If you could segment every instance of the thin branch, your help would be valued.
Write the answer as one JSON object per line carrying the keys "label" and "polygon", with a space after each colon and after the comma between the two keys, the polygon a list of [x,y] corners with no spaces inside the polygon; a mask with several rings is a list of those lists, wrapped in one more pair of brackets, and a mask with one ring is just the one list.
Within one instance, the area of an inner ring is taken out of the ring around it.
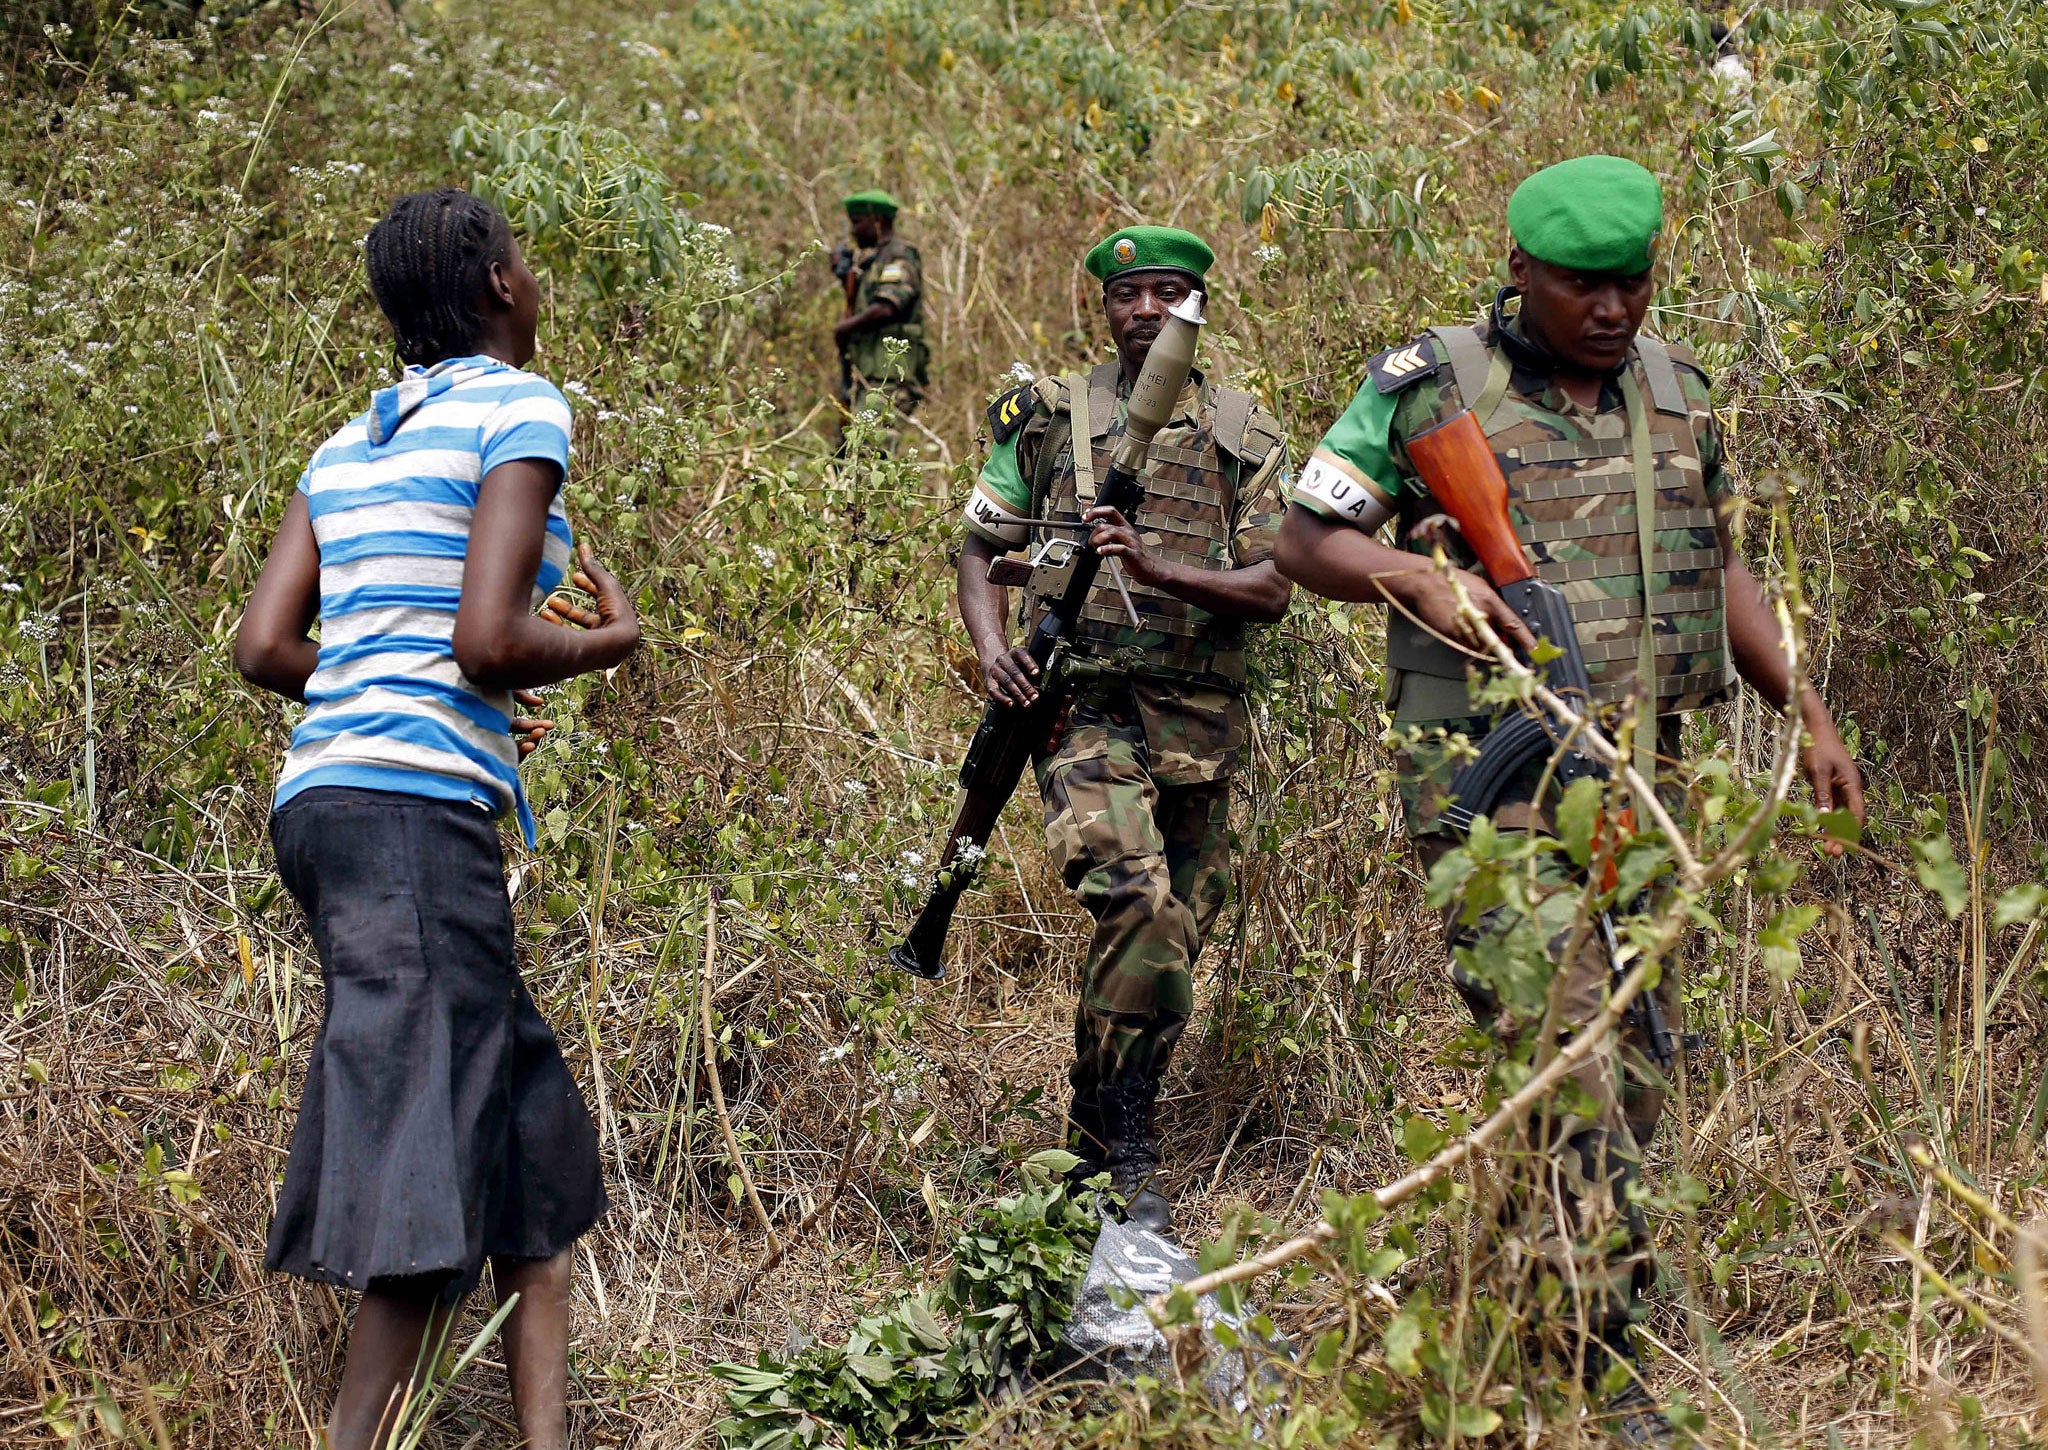
{"label": "thin branch", "polygon": [[[1374,1196],[1382,1211],[1403,1203],[1504,1135],[1609,1038],[1642,988],[1657,958],[1645,955],[1618,986],[1595,1019],[1480,1126],[1407,1175],[1374,1191]],[[1334,1238],[1338,1231],[1326,1221],[1320,1221],[1309,1232],[1237,1264],[1195,1278],[1171,1291],[1197,1297],[1229,1284],[1255,1278],[1311,1254]],[[1154,1312],[1163,1312],[1167,1295],[1153,1300]]]}
{"label": "thin branch", "polygon": [[740,1149],[726,1106],[717,1059],[717,1045],[713,1029],[712,1001],[717,928],[716,893],[707,894],[705,945],[700,1004],[704,1059],[716,1113],[727,1150],[743,1186],[746,1198],[762,1226],[773,1252],[781,1253],[781,1242],[764,1207]]}

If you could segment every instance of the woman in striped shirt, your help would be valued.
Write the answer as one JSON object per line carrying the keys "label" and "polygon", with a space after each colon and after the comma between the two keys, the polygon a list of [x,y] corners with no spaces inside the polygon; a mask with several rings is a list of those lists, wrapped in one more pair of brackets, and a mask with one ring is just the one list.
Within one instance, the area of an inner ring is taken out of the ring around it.
{"label": "woman in striped shirt", "polygon": [[535,354],[539,288],[500,212],[460,190],[401,197],[364,244],[370,284],[394,333],[404,375],[317,450],[292,497],[238,633],[235,663],[250,681],[309,706],[291,738],[270,826],[281,878],[308,914],[327,994],[266,1255],[267,1267],[363,1292],[328,1433],[335,1450],[386,1445],[429,1334],[441,1336],[489,1258],[499,1298],[520,1296],[503,1329],[516,1413],[527,1445],[545,1450],[566,1446],[567,1343],[573,1243],[606,1208],[595,1128],[551,1034],[519,978],[495,816],[514,814],[530,850],[534,829],[515,766],[549,725],[514,713],[534,688],[618,664],[638,645],[639,626],[629,597],[583,545],[574,579],[597,599],[594,612],[549,597],[570,567],[571,537],[560,494],[569,456],[570,410],[555,386],[523,369]]}

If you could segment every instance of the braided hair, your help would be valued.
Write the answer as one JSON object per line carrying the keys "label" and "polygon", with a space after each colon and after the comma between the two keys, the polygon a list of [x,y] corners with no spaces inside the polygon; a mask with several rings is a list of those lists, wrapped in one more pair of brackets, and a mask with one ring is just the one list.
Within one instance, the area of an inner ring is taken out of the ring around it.
{"label": "braided hair", "polygon": [[379,305],[394,331],[397,354],[404,363],[426,365],[473,352],[484,324],[473,303],[488,281],[492,265],[509,259],[512,237],[508,221],[494,205],[454,187],[400,196],[370,231],[364,245],[368,278]]}

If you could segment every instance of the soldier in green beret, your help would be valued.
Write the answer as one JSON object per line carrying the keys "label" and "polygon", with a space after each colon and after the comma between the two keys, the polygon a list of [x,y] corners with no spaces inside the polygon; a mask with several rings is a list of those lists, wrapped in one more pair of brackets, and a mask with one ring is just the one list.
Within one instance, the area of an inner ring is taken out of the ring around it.
{"label": "soldier in green beret", "polygon": [[[1081,1177],[1107,1170],[1132,1222],[1163,1231],[1171,1215],[1160,1185],[1155,1110],[1162,1073],[1194,1007],[1191,971],[1229,891],[1228,787],[1246,739],[1246,633],[1285,615],[1292,589],[1270,562],[1288,474],[1281,426],[1247,395],[1192,373],[1175,416],[1154,438],[1147,474],[1148,498],[1135,519],[1089,503],[1124,427],[1130,390],[1169,310],[1201,289],[1214,254],[1195,236],[1172,228],[1125,227],[1088,253],[1117,357],[1084,374],[1044,378],[1003,391],[989,408],[991,449],[966,509],[966,536],[958,567],[959,607],[994,700],[1015,705],[1036,700],[1037,665],[1011,641],[1008,591],[988,576],[999,555],[1076,531],[1047,529],[1040,519],[1083,523],[1126,587],[1106,569],[1085,612],[1078,644],[1088,682],[1057,741],[1035,760],[1050,858],[1094,921],[1076,1024],[1069,1144],[1082,1157]],[[1019,638],[1046,605],[1024,589]]]}
{"label": "soldier in green beret", "polygon": [[843,363],[839,400],[846,413],[890,406],[899,418],[909,418],[923,397],[928,380],[928,354],[921,317],[922,275],[918,250],[894,234],[899,202],[884,190],[854,192],[843,200],[853,244],[842,246],[835,255],[834,269],[845,290],[846,310],[833,333]]}
{"label": "soldier in green beret", "polygon": [[[1445,640],[1470,641],[1449,582],[1430,562],[1435,504],[1408,457],[1404,441],[1470,407],[1509,481],[1511,518],[1539,574],[1566,593],[1597,702],[1654,701],[1635,738],[1673,756],[1681,714],[1725,699],[1739,674],[1772,704],[1791,697],[1788,657],[1773,615],[1728,533],[1733,489],[1704,371],[1690,350],[1643,333],[1664,209],[1656,177],[1630,160],[1586,155],[1526,178],[1508,203],[1511,279],[1480,326],[1439,327],[1369,360],[1367,378],[1295,484],[1275,559],[1285,575],[1328,598],[1388,604],[1388,690],[1406,827],[1426,872],[1457,840],[1439,819],[1455,769],[1497,721],[1470,696],[1470,656]],[[1537,1134],[1572,1221],[1537,1233],[1538,1256],[1581,1293],[1593,1381],[1626,1364],[1630,1376],[1613,1406],[1615,1435],[1625,1443],[1667,1444],[1672,1429],[1634,1376],[1629,1324],[1652,1267],[1646,1222],[1630,1194],[1667,1088],[1634,1036],[1578,1073],[1580,1111],[1557,1109]],[[1799,697],[1810,742],[1803,761],[1819,805],[1863,815],[1862,780],[1820,695],[1803,686]],[[1611,980],[1611,964],[1596,939],[1566,964],[1560,1002],[1579,1023],[1597,1014]],[[1453,538],[1447,542],[1464,587],[1501,637],[1527,647],[1533,638]],[[1510,1020],[1467,950],[1452,975],[1487,1024],[1517,1040],[1537,1024]],[[1462,901],[1446,917],[1450,948],[1472,948],[1518,924],[1502,909],[1468,921]],[[1548,802],[1522,801],[1494,813],[1505,829],[1546,831]],[[1553,864],[1547,885],[1577,892],[1582,885]],[[1392,522],[1393,546],[1375,535]]]}

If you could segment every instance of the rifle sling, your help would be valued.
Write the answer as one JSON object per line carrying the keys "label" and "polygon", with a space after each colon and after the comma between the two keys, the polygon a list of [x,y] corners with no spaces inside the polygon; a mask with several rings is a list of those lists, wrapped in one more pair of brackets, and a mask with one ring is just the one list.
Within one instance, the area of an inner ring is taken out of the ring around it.
{"label": "rifle sling", "polygon": [[1658,699],[1653,595],[1656,530],[1656,493],[1653,445],[1646,405],[1632,368],[1621,374],[1620,385],[1627,408],[1635,484],[1637,529],[1643,598],[1637,680],[1638,709],[1633,729],[1634,767],[1646,784],[1655,782],[1656,703]]}

